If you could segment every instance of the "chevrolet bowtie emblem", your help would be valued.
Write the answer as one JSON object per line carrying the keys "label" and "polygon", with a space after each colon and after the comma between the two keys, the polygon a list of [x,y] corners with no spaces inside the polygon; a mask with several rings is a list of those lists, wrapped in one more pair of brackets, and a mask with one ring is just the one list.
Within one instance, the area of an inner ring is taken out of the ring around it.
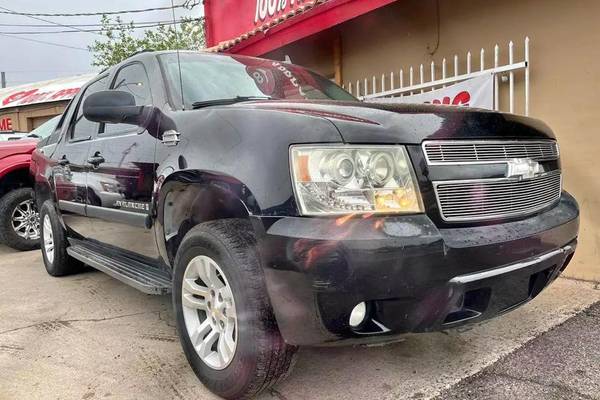
{"label": "chevrolet bowtie emblem", "polygon": [[535,161],[530,159],[515,158],[508,160],[507,164],[508,164],[506,176],[508,178],[530,179],[544,172],[542,165]]}

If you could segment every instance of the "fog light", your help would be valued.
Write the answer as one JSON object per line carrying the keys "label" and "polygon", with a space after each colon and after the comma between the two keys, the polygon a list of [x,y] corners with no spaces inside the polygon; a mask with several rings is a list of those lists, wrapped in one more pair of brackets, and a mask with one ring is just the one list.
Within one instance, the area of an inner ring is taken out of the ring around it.
{"label": "fog light", "polygon": [[365,302],[361,302],[355,306],[350,314],[349,323],[352,328],[358,328],[365,320],[367,316],[367,307]]}

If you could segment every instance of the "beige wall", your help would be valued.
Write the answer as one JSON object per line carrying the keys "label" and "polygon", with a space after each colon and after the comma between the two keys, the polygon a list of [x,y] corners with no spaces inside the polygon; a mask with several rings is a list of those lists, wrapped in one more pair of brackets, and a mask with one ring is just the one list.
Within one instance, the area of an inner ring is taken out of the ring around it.
{"label": "beige wall", "polygon": [[[399,0],[398,2],[343,24],[335,29],[342,35],[343,51],[343,82],[353,82],[364,77],[386,73],[422,63],[427,65],[433,60],[439,62],[444,57],[450,58],[456,53],[463,54],[469,49],[474,51],[473,66],[478,67],[478,50],[483,47],[491,57],[495,42],[503,45],[502,59],[507,60],[506,44],[511,40],[515,41],[517,61],[522,59],[523,39],[528,35],[531,39],[531,115],[547,122],[555,131],[560,142],[565,176],[565,187],[576,196],[581,206],[582,219],[579,250],[567,272],[571,277],[600,281],[600,267],[598,261],[600,250],[600,178],[596,167],[600,153],[600,115],[597,98],[600,92],[600,0],[578,0],[567,2],[560,0],[505,0],[501,1],[469,0],[440,0],[440,46],[432,57],[429,52],[436,44],[436,25],[435,0]],[[281,50],[280,54],[289,54],[300,63],[316,54],[320,54],[319,58],[306,63],[325,72],[331,71],[331,54],[324,51],[316,53],[314,37],[305,41],[311,45],[303,48],[300,43]],[[320,48],[330,50],[331,43],[324,35]],[[517,96],[517,111],[522,110],[522,96]],[[522,85],[517,84],[517,91],[522,90]]]}
{"label": "beige wall", "polygon": [[334,37],[338,34],[336,30],[328,30],[314,35],[269,53],[263,56],[275,60],[284,60],[286,55],[291,57],[292,62],[310,69],[317,71],[321,74],[329,78],[333,78],[334,74],[333,59],[333,53]]}
{"label": "beige wall", "polygon": [[12,119],[12,126],[14,131],[28,132],[34,129],[50,118],[62,114],[68,103],[68,101],[62,101],[49,104],[44,104],[24,106],[4,110],[0,110],[0,118],[9,117]]}

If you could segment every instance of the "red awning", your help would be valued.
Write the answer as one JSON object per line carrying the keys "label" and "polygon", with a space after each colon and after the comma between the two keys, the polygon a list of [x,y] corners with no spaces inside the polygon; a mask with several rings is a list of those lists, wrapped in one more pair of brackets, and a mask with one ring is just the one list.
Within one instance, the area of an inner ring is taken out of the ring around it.
{"label": "red awning", "polygon": [[346,21],[393,2],[397,0],[243,0],[204,0],[206,23],[205,27],[207,43],[210,50],[257,56],[268,52]]}

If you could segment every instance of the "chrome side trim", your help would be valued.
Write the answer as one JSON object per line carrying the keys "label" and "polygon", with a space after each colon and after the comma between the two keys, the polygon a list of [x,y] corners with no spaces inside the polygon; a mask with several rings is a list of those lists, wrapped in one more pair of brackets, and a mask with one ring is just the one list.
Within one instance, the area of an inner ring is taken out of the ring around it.
{"label": "chrome side trim", "polygon": [[475,161],[445,161],[441,162],[437,161],[431,161],[428,154],[426,147],[428,145],[459,144],[460,145],[475,145],[479,144],[484,145],[492,145],[496,144],[500,145],[531,144],[541,144],[556,143],[556,157],[535,160],[538,161],[545,161],[558,160],[560,157],[560,148],[555,140],[546,139],[548,140],[523,140],[519,141],[513,140],[432,140],[422,142],[421,147],[425,158],[428,165],[471,165],[494,164],[507,164],[511,158],[495,160]]}
{"label": "chrome side trim", "polygon": [[457,284],[465,284],[490,278],[516,271],[517,270],[528,267],[535,264],[540,263],[562,254],[569,254],[575,250],[572,245],[566,245],[566,246],[521,262],[519,262],[502,267],[480,272],[458,276],[450,280],[450,283]]}
{"label": "chrome side trim", "polygon": [[82,203],[69,201],[65,200],[59,200],[58,203],[58,208],[62,211],[70,212],[73,213],[81,215],[85,215],[85,211],[86,205]]}
{"label": "chrome side trim", "polygon": [[137,227],[149,229],[148,222],[150,219],[147,213],[135,212],[124,210],[97,206],[87,205],[86,211],[88,217],[102,219],[116,222]]}

